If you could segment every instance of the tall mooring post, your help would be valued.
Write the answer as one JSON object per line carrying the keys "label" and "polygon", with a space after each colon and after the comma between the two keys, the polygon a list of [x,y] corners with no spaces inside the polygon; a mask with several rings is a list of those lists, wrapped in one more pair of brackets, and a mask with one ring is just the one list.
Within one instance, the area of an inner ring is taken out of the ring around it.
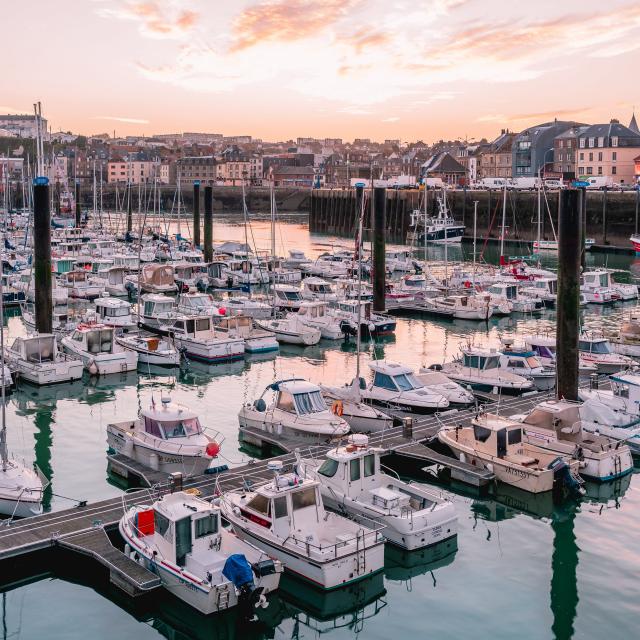
{"label": "tall mooring post", "polygon": [[386,274],[385,254],[386,210],[386,190],[383,186],[374,188],[373,203],[373,226],[372,230],[373,234],[372,242],[373,264],[373,310],[381,312],[385,310],[385,296]]}
{"label": "tall mooring post", "polygon": [[581,267],[583,271],[586,269],[586,245],[587,223],[587,192],[585,188],[581,188],[579,200],[580,204],[581,224],[581,237],[582,241],[581,250]]}
{"label": "tall mooring post", "polygon": [[201,242],[200,233],[200,181],[194,181],[193,188],[193,241],[194,247],[199,247]]}
{"label": "tall mooring post", "polygon": [[43,333],[52,333],[52,285],[51,244],[51,232],[49,183],[47,177],[37,177],[34,179],[33,198],[34,224],[34,268],[35,290],[35,323],[37,331]]}
{"label": "tall mooring post", "polygon": [[126,236],[127,240],[130,240],[132,231],[132,185],[129,181],[127,192],[127,213],[126,232]]}
{"label": "tall mooring post", "polygon": [[574,189],[561,190],[558,225],[559,231],[559,250],[558,273],[556,350],[557,397],[571,400],[578,400],[578,361],[580,274],[581,270],[582,212],[579,190]]}
{"label": "tall mooring post", "polygon": [[210,262],[213,260],[213,191],[211,186],[206,186],[204,190],[204,262]]}
{"label": "tall mooring post", "polygon": [[75,227],[78,228],[81,226],[81,194],[80,181],[76,179],[75,186]]}

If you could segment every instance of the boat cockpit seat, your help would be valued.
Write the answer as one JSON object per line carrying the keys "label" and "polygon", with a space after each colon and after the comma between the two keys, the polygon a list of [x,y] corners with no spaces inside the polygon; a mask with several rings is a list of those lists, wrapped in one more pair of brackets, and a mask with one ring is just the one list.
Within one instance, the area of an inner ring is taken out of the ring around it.
{"label": "boat cockpit seat", "polygon": [[511,454],[504,457],[504,459],[515,464],[523,466],[532,466],[538,464],[539,460],[530,456],[525,455],[521,454]]}

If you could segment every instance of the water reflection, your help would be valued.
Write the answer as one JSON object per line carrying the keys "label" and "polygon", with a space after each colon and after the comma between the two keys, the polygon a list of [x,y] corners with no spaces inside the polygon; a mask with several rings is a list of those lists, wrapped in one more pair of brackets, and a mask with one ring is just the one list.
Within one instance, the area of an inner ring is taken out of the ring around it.
{"label": "water reflection", "polygon": [[414,551],[408,551],[391,544],[385,545],[385,566],[384,571],[385,577],[389,580],[404,582],[410,592],[412,587],[411,582],[413,578],[430,573],[433,581],[433,585],[436,586],[436,579],[433,572],[453,563],[458,549],[458,540],[456,536],[437,544]]}

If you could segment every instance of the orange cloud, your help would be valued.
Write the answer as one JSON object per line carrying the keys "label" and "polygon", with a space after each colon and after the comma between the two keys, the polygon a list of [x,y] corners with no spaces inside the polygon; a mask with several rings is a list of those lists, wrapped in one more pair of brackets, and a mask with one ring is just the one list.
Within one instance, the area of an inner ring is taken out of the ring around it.
{"label": "orange cloud", "polygon": [[244,50],[266,41],[288,41],[304,39],[324,30],[347,14],[361,0],[325,0],[321,3],[317,0],[269,0],[247,8],[238,15],[232,26],[234,41],[230,51],[235,52]]}
{"label": "orange cloud", "polygon": [[353,47],[356,54],[360,54],[368,48],[381,46],[390,42],[391,38],[389,34],[378,31],[372,31],[364,26],[351,34],[347,35],[342,35],[337,38],[337,42],[349,46]]}

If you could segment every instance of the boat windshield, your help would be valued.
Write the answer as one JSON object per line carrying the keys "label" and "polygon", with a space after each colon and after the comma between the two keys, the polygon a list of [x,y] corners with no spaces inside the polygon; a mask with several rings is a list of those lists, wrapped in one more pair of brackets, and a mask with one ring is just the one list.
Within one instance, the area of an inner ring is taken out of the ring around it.
{"label": "boat windshield", "polygon": [[337,461],[328,457],[319,468],[318,471],[319,474],[329,478],[334,477],[338,469],[339,465],[338,461]]}
{"label": "boat windshield", "polygon": [[87,333],[87,351],[92,354],[105,353],[111,353],[113,344],[112,342],[113,336],[113,332],[107,328],[103,330],[95,330]]}
{"label": "boat windshield", "polygon": [[200,434],[201,433],[201,429],[198,418],[193,418],[189,419],[176,421],[164,421],[160,423],[167,439],[187,437]]}
{"label": "boat windshield", "polygon": [[598,342],[582,341],[582,339],[579,343],[579,350],[596,354],[610,354],[611,352],[609,345],[607,341],[596,341]]}
{"label": "boat windshield", "polygon": [[306,415],[326,411],[327,407],[321,395],[320,391],[312,391],[307,393],[294,394],[294,399],[298,415]]}
{"label": "boat windshield", "polygon": [[285,292],[280,292],[280,293],[285,299],[293,301],[299,300],[301,299],[299,293],[296,291],[283,291]]}
{"label": "boat windshield", "polygon": [[408,391],[421,388],[424,386],[419,380],[417,380],[413,374],[401,374],[392,377],[398,387],[402,391]]}

